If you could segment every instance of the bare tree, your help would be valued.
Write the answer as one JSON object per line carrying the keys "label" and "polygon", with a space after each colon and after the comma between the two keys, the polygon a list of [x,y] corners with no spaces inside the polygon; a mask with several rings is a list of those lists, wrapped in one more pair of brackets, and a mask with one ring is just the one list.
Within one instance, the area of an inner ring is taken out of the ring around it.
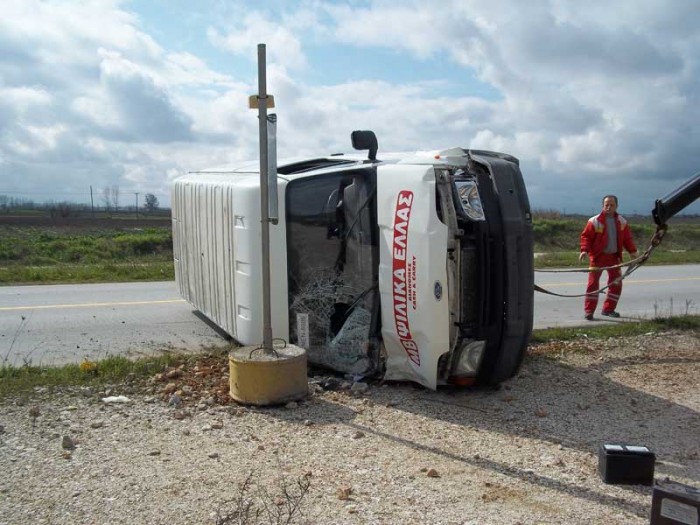
{"label": "bare tree", "polygon": [[52,219],[59,219],[57,218],[65,219],[73,215],[77,212],[78,207],[71,203],[64,201],[56,203],[52,202],[47,205],[47,207],[49,214]]}
{"label": "bare tree", "polygon": [[111,196],[111,188],[107,186],[103,188],[102,193],[102,199],[105,209],[105,210],[109,212],[111,208],[111,201],[112,203]]}
{"label": "bare tree", "polygon": [[115,211],[118,211],[119,207],[119,197],[120,195],[119,186],[115,185],[111,187],[111,194],[112,204],[114,208]]}

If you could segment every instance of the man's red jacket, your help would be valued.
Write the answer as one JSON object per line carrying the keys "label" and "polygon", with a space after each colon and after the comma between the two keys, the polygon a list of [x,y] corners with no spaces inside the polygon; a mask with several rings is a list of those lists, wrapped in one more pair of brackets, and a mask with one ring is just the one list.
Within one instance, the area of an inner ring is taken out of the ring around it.
{"label": "man's red jacket", "polygon": [[[587,252],[592,261],[603,253],[608,243],[608,238],[606,216],[605,212],[602,213],[589,219],[580,237],[581,252]],[[630,253],[635,253],[637,249],[632,237],[630,228],[625,218],[615,212],[615,219],[617,234],[617,255],[620,261],[622,258],[623,247]]]}

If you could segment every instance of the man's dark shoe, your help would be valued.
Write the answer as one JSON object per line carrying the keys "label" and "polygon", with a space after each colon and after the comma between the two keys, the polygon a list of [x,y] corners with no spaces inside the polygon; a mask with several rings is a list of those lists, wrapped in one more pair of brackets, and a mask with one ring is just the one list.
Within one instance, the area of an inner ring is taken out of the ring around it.
{"label": "man's dark shoe", "polygon": [[585,319],[589,321],[592,321],[594,317],[592,313],[586,313],[585,315]]}
{"label": "man's dark shoe", "polygon": [[613,318],[619,318],[620,316],[620,314],[618,312],[614,311],[601,311],[602,315]]}

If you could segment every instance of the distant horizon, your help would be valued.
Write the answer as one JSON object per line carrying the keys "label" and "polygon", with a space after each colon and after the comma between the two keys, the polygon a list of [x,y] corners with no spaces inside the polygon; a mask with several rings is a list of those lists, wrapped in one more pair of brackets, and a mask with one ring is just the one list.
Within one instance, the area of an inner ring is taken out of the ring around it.
{"label": "distant horizon", "polygon": [[[52,205],[58,205],[62,204],[79,207],[83,209],[91,209],[91,205],[90,201],[75,201],[63,199],[40,201],[28,198],[23,200],[26,206],[31,202],[34,207],[25,207],[21,204],[12,206],[11,209],[23,210],[48,208]],[[541,208],[531,207],[531,211],[533,215],[544,215],[552,213],[560,214],[564,216],[590,217],[596,214],[600,213],[601,209],[589,211],[569,211],[565,208]],[[627,217],[642,218],[652,215],[653,205],[647,213],[634,210],[623,212],[621,209],[620,214]],[[135,200],[131,203],[120,203],[116,211],[133,211],[135,208]],[[94,202],[94,209],[98,210],[115,211],[113,205],[107,206],[102,202]],[[674,216],[688,218],[700,217],[700,213],[693,213],[683,211]],[[158,198],[158,211],[171,210],[170,202],[166,205],[161,204],[160,198]],[[3,211],[8,207],[2,201],[2,197],[7,195],[0,192],[0,215],[7,213]],[[139,192],[141,198],[138,209],[143,210],[143,196],[149,192],[143,193]],[[133,198],[134,194],[125,193]],[[24,198],[17,198],[21,200]]]}

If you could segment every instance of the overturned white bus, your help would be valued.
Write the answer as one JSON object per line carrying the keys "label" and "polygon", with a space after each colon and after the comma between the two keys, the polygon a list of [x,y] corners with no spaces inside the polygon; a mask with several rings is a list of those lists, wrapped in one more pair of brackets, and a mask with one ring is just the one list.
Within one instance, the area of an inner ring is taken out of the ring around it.
{"label": "overturned white bus", "polygon": [[[376,139],[371,132],[354,132],[353,146],[370,150],[369,159],[359,155],[337,155],[277,162],[279,221],[270,226],[272,335],[305,348],[310,363],[355,375],[415,381],[433,389],[439,384],[496,384],[514,375],[522,362],[532,327],[534,286],[532,224],[527,194],[517,159],[506,154],[457,148],[405,154],[376,154]],[[261,219],[259,170],[257,161],[234,166],[193,172],[174,181],[172,207],[176,280],[182,296],[241,344],[258,344],[262,335]]]}

